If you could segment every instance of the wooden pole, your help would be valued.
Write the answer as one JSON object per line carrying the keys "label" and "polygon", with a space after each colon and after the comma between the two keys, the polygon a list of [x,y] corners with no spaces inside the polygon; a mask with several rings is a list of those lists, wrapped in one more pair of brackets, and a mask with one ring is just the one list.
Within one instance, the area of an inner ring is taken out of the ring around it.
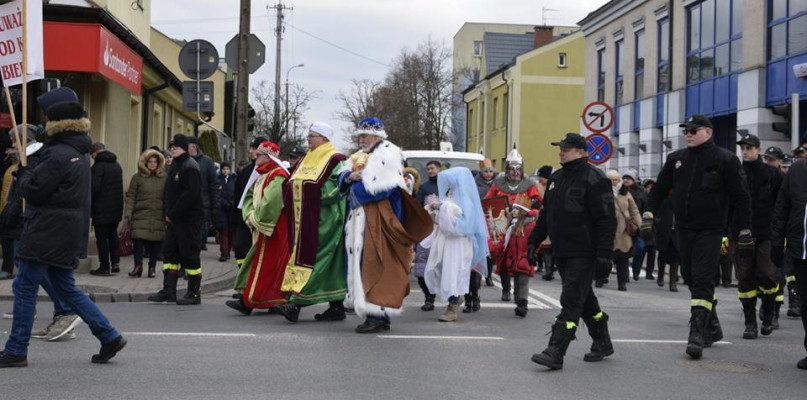
{"label": "wooden pole", "polygon": [[[27,23],[26,19],[27,13],[27,0],[22,0],[22,74],[22,125],[27,130],[27,59]],[[18,152],[22,166],[27,166],[27,156],[25,150],[27,146],[27,133],[22,138],[22,149]],[[18,135],[17,139],[19,144],[20,137]]]}

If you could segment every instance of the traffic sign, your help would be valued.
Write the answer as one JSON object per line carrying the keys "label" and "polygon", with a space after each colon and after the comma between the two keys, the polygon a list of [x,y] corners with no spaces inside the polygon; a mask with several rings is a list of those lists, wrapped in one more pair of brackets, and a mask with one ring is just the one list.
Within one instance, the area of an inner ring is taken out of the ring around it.
{"label": "traffic sign", "polygon": [[614,111],[606,102],[591,102],[584,108],[582,118],[584,126],[591,131],[595,133],[601,133],[610,129],[614,122]]}
{"label": "traffic sign", "polygon": [[214,83],[211,81],[203,81],[199,82],[195,81],[182,81],[183,111],[206,113],[213,113],[214,88]]}
{"label": "traffic sign", "polygon": [[[265,62],[265,53],[266,47],[255,34],[250,34],[249,37],[247,64],[248,64],[248,73],[252,74],[258,70]],[[238,53],[238,35],[236,35],[225,45],[225,62],[232,69],[237,71],[239,58]]]}
{"label": "traffic sign", "polygon": [[212,76],[218,67],[219,59],[218,53],[215,47],[208,41],[198,39],[189,42],[181,48],[178,59],[180,69],[188,78],[196,80],[202,80]]}
{"label": "traffic sign", "polygon": [[612,157],[614,148],[612,142],[607,136],[600,133],[594,133],[586,137],[587,147],[587,151],[589,155],[589,162],[593,164],[598,165],[605,163]]}

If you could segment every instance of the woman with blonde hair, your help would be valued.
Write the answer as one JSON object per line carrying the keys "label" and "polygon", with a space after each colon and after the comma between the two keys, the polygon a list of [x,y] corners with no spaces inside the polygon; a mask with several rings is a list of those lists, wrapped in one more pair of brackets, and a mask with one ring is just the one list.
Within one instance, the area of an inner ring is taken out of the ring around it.
{"label": "woman with blonde hair", "polygon": [[629,279],[629,258],[633,256],[634,250],[632,245],[633,241],[633,237],[637,235],[642,221],[638,208],[628,188],[622,184],[622,180],[620,174],[615,170],[609,170],[606,175],[612,183],[612,187],[614,194],[617,225],[614,241],[614,261],[617,271],[618,290],[623,291],[627,290],[626,285]]}
{"label": "woman with blonde hair", "polygon": [[147,247],[149,253],[148,274],[149,279],[155,277],[155,273],[157,258],[160,254],[166,230],[163,200],[166,175],[164,168],[165,162],[164,156],[160,151],[149,149],[142,154],[138,163],[138,172],[132,176],[126,195],[126,201],[124,215],[127,227],[131,229],[134,251],[134,269],[128,273],[130,277],[142,277],[144,251]]}

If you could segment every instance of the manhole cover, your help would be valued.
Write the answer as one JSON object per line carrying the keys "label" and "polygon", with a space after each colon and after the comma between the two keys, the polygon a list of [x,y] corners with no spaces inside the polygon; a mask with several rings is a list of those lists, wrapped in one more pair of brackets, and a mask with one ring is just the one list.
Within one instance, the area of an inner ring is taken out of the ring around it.
{"label": "manhole cover", "polygon": [[762,370],[762,367],[752,363],[740,361],[724,360],[686,360],[679,362],[684,366],[719,372],[744,373],[749,373]]}

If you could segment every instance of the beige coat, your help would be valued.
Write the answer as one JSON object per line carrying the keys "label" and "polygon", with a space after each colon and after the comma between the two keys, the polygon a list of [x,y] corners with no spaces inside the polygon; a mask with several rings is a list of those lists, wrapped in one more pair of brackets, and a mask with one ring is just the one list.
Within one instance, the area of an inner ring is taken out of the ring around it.
{"label": "beige coat", "polygon": [[630,192],[623,194],[619,194],[615,199],[615,205],[617,221],[617,226],[614,243],[614,251],[618,250],[624,253],[628,253],[632,246],[632,238],[627,231],[627,224],[630,219],[637,227],[641,227],[641,217],[637,206]]}

